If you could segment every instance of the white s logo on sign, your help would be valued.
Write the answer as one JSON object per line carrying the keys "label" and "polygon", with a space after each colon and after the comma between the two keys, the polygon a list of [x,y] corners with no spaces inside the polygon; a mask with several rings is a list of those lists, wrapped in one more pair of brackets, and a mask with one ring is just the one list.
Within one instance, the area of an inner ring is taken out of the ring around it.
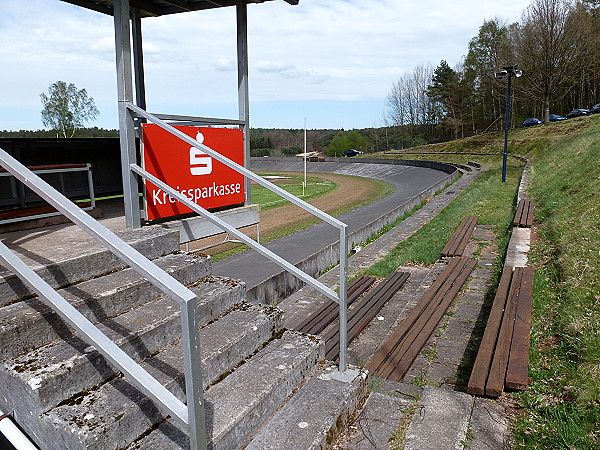
{"label": "white s logo on sign", "polygon": [[[212,158],[200,149],[191,146],[190,151],[190,173],[193,175],[206,175],[212,173]],[[204,139],[202,133],[198,132],[196,138],[199,143],[203,143]]]}

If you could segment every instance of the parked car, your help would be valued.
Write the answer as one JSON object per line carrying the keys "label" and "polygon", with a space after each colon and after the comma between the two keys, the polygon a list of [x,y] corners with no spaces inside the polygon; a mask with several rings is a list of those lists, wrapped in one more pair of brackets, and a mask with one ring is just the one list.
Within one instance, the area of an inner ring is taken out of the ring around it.
{"label": "parked car", "polygon": [[586,109],[578,108],[580,109],[575,109],[568,113],[567,118],[573,118],[582,116],[586,116],[590,114],[590,110]]}
{"label": "parked car", "polygon": [[599,113],[600,113],[600,103],[598,104],[596,104],[591,108],[590,113],[594,114]]}
{"label": "parked car", "polygon": [[348,149],[343,152],[343,156],[346,157],[353,157],[358,155],[359,154],[363,153],[363,152],[353,149]]}
{"label": "parked car", "polygon": [[542,123],[544,122],[536,118],[527,118],[523,123],[523,127],[527,127],[537,125]]}
{"label": "parked car", "polygon": [[560,115],[554,114],[550,114],[549,119],[552,122],[560,121],[565,120],[568,118]]}

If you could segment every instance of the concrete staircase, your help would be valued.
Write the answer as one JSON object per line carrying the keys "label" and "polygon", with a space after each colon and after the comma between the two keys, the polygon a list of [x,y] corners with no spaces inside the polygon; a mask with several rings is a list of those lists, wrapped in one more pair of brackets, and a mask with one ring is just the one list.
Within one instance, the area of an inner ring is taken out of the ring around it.
{"label": "concrete staircase", "polygon": [[[284,330],[282,311],[276,307],[251,304],[245,301],[245,285],[232,279],[212,276],[210,259],[179,252],[178,233],[152,228],[136,233],[128,233],[130,243],[197,294],[200,300],[202,362],[209,447],[217,449],[252,448],[323,448],[354,413],[366,393],[366,374],[354,369],[341,374],[333,367],[321,363],[324,352],[323,342],[319,338]],[[0,409],[14,412],[15,420],[41,449],[176,449],[189,447],[187,432],[183,430],[109,365],[95,349],[84,342],[43,302],[32,296],[15,276],[5,271],[0,273]],[[102,249],[52,264],[41,264],[35,269],[82,313],[181,400],[185,399],[179,305]]]}

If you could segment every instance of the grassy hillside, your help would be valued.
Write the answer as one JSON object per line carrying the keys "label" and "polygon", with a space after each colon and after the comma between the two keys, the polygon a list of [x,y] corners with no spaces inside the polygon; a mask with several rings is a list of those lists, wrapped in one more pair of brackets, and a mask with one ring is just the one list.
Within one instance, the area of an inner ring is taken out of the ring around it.
{"label": "grassy hillside", "polygon": [[[600,116],[592,116],[530,128],[510,130],[510,152],[528,158],[530,162],[529,197],[536,201],[536,230],[539,237],[530,254],[530,262],[535,265],[535,285],[530,368],[531,386],[527,391],[512,395],[507,399],[517,410],[513,426],[514,448],[541,449],[600,449]],[[417,261],[428,262],[439,253],[438,249],[460,216],[466,214],[480,214],[482,223],[493,223],[501,233],[501,247],[506,242],[510,228],[505,219],[512,214],[516,192],[519,163],[511,158],[506,186],[501,186],[499,182],[503,134],[493,133],[457,141],[414,148],[406,152],[386,152],[383,157],[418,158],[462,162],[473,160],[485,163],[487,170],[437,221],[433,221],[421,234],[391,255],[395,262]],[[424,248],[427,241],[433,241],[433,249]]]}

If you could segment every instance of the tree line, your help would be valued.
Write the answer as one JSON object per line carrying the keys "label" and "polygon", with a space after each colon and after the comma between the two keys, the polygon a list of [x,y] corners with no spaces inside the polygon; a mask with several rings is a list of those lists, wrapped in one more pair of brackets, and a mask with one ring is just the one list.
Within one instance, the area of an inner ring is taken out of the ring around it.
{"label": "tree line", "polygon": [[511,126],[521,123],[524,118],[537,117],[548,122],[550,113],[565,114],[575,108],[588,108],[598,102],[598,81],[600,58],[600,0],[533,0],[524,11],[520,22],[509,24],[500,17],[484,21],[477,35],[470,40],[465,57],[452,68],[444,59],[435,68],[428,64],[422,64],[403,74],[395,81],[387,97],[386,119],[390,125],[405,127],[410,134],[430,142],[462,137],[502,128],[506,91],[506,80],[494,78],[494,73],[506,66],[518,64],[524,75],[513,83],[514,88],[511,105],[513,113]]}

